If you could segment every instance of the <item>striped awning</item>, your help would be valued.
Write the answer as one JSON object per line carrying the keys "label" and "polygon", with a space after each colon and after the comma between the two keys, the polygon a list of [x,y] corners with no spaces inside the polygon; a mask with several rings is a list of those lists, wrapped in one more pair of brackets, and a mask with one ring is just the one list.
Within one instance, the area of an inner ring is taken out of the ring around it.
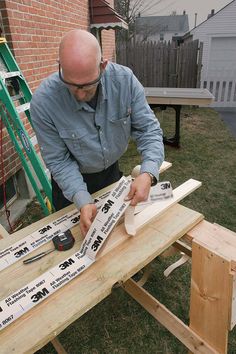
{"label": "striped awning", "polygon": [[124,20],[111,6],[106,0],[91,0],[89,1],[90,13],[90,28],[108,29],[123,28],[127,29],[128,27],[127,23]]}

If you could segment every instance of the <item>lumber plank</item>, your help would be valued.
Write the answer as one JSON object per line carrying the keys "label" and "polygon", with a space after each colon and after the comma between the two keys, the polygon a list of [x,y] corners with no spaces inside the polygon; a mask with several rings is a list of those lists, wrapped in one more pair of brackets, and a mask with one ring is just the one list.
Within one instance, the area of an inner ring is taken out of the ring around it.
{"label": "lumber plank", "polygon": [[192,249],[189,245],[184,242],[180,240],[179,240],[174,243],[173,247],[189,256],[190,257],[192,257]]}
{"label": "lumber plank", "polygon": [[236,271],[236,233],[232,231],[220,226],[216,224],[213,224],[204,220],[188,232],[187,236],[193,239],[198,241],[199,244],[206,247],[210,250],[215,254],[227,260],[231,261],[231,269]]}
{"label": "lumber plank", "polygon": [[230,282],[232,286],[232,290],[230,302],[231,303],[230,310],[230,328],[228,329],[232,330],[234,327],[236,323],[236,274],[235,272],[231,272],[230,277]]}
{"label": "lumber plank", "polygon": [[143,274],[142,275],[142,276],[137,282],[138,285],[142,287],[148,280],[152,272],[152,265],[151,263],[149,264],[142,269]]}
{"label": "lumber plank", "polygon": [[229,314],[232,289],[230,276],[231,268],[230,261],[220,256],[207,247],[204,247],[198,239],[194,239],[192,245],[192,270],[191,287],[190,310],[190,327],[197,333],[220,354],[226,354],[227,352],[229,320]]}
{"label": "lumber plank", "polygon": [[162,173],[168,169],[172,166],[172,163],[165,161],[163,161],[162,165],[161,165],[159,173]]}
{"label": "lumber plank", "polygon": [[136,230],[140,230],[142,228],[155,217],[160,215],[169,208],[194,191],[202,185],[202,183],[198,181],[193,179],[189,179],[189,180],[182,184],[173,191],[173,198],[161,201],[156,202],[151,205],[138,214],[134,217],[135,228]]}
{"label": "lumber plank", "polygon": [[205,354],[217,354],[219,353],[207,343],[176,316],[171,312],[162,304],[155,298],[133,280],[129,279],[122,286],[127,293],[133,298],[143,307],[157,320],[163,325],[173,334],[189,349],[196,354],[200,353]]}
{"label": "lumber plank", "polygon": [[[174,205],[180,200],[192,192],[196,189],[201,186],[201,182],[191,179],[176,188],[173,192],[173,198],[162,201],[159,201],[146,208],[138,214],[134,216],[134,226],[137,232],[138,232],[143,228],[149,223],[149,224],[156,219],[156,220],[165,212]],[[124,224],[122,224],[117,226],[117,227],[113,232],[112,238],[108,239],[106,242],[106,248],[101,249],[100,253],[101,255],[108,251],[108,250],[118,246],[127,236],[131,237],[126,233]],[[151,227],[155,228],[155,222],[153,222]]]}
{"label": "lumber plank", "polygon": [[[172,207],[160,217],[155,219],[137,234],[135,238],[126,235],[123,224],[119,225],[112,234],[109,240],[110,246],[106,245],[102,255],[92,266],[79,276],[53,294],[10,325],[0,332],[1,350],[5,353],[13,352],[22,353],[33,353],[51,340],[70,324],[110,294],[112,288],[115,283],[127,280],[150,262],[201,220],[204,216],[178,204]],[[0,280],[3,285],[0,289],[0,298],[4,298],[15,290],[20,288],[44,272],[60,262],[63,252],[53,252],[49,256],[27,266],[27,271],[22,262],[18,262],[0,273]],[[78,226],[71,229],[76,239],[76,246],[77,250],[82,242]],[[115,241],[112,249],[112,239],[117,232],[124,241],[117,246]],[[75,252],[75,248],[67,251],[67,256]],[[45,221],[41,220],[42,226]]]}
{"label": "lumber plank", "polygon": [[54,348],[57,352],[59,354],[68,354],[60,342],[58,338],[53,338],[55,339],[51,340],[51,342]]}

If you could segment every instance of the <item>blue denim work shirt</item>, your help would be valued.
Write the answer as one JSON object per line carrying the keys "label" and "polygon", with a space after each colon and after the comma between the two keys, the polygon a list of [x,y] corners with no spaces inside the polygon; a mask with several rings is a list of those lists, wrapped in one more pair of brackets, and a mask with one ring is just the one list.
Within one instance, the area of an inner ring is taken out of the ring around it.
{"label": "blue denim work shirt", "polygon": [[83,205],[94,202],[92,198],[88,192],[81,173],[94,173],[106,169],[120,158],[127,149],[130,136],[136,141],[138,150],[141,155],[141,172],[150,172],[158,179],[159,168],[164,158],[164,151],[162,133],[159,123],[157,119],[147,103],[143,87],[129,68],[109,62],[102,76],[99,86],[97,105],[95,110],[86,103],[77,101],[64,83],[60,81],[58,73],[53,74],[43,81],[33,95],[30,108],[31,117],[43,158],[48,169],[68,200],[73,201],[79,210]]}

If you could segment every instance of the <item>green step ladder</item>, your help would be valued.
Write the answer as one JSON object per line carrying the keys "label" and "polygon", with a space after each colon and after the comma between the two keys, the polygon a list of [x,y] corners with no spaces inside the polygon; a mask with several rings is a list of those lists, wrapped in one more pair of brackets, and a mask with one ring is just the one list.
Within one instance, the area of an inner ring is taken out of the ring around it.
{"label": "green step ladder", "polygon": [[[50,214],[52,206],[52,190],[51,185],[43,166],[35,150],[34,145],[38,143],[35,135],[30,138],[21,118],[20,115],[25,114],[25,117],[33,129],[29,108],[30,108],[30,101],[32,97],[32,93],[8,46],[5,38],[0,37],[0,111],[0,115],[17,152],[21,160],[22,165],[35,192],[37,198],[46,216]],[[30,163],[35,173],[42,188],[39,188],[38,185],[32,173],[32,169],[30,169]],[[46,202],[42,193],[45,192]]]}

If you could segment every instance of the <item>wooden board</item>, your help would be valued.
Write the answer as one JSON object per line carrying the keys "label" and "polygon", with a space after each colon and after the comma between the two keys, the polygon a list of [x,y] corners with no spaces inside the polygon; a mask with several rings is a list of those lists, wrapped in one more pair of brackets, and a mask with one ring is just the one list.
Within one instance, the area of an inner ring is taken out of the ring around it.
{"label": "wooden board", "polygon": [[231,267],[230,262],[214,253],[206,247],[202,246],[201,242],[194,238],[192,245],[192,266],[191,289],[190,314],[190,327],[207,342],[221,354],[227,354],[227,352],[229,321],[229,313],[231,297],[231,282],[230,275]]}
{"label": "wooden board", "polygon": [[165,161],[163,161],[162,165],[161,165],[159,173],[162,173],[168,169],[172,166],[172,163]]}
{"label": "wooden board", "polygon": [[144,289],[134,281],[130,279],[123,284],[123,288],[156,319],[163,325],[173,334],[189,349],[196,354],[218,354],[218,352],[211,347],[205,342],[192,330],[186,325],[176,316],[171,312],[162,304]]}
{"label": "wooden board", "polygon": [[[136,237],[128,237],[125,232],[123,224],[117,226],[110,239],[110,247],[108,243],[96,263],[75,279],[0,332],[1,349],[3,353],[33,353],[51,340],[70,324],[107,296],[116,282],[125,281],[151,261],[202,219],[202,215],[196,212],[177,204],[160,217],[154,220],[138,233]],[[60,262],[64,258],[78,250],[82,240],[77,226],[72,231],[76,239],[75,247],[65,253],[55,252],[37,262],[27,265],[27,272],[26,266],[19,262],[6,269],[0,273],[0,280],[3,285],[0,289],[0,298],[4,298],[15,290],[20,288],[27,283]],[[112,238],[116,239],[118,233],[123,240],[117,247],[116,242],[112,245]],[[26,236],[26,232],[20,230],[17,237]],[[57,218],[59,212],[46,218]],[[32,225],[27,230],[32,232],[34,227]],[[41,222],[41,226],[45,224],[44,218]],[[35,228],[41,227],[39,222]],[[45,245],[42,250],[49,246]]]}
{"label": "wooden board", "polygon": [[230,311],[230,329],[231,331],[234,327],[236,323],[236,274],[234,271],[231,276],[232,288],[231,306]]}
{"label": "wooden board", "polygon": [[162,212],[186,197],[188,195],[194,191],[202,185],[202,183],[198,181],[193,179],[190,179],[185,182],[176,188],[173,192],[173,198],[164,200],[164,201],[157,202],[144,209],[144,210],[135,216],[135,227],[138,231],[142,228],[154,218],[158,215],[159,216]]}
{"label": "wooden board", "polygon": [[188,232],[188,236],[198,241],[198,243],[212,251],[215,254],[231,262],[231,269],[236,271],[236,233],[221,226],[216,224],[212,224],[204,220],[196,227]]}
{"label": "wooden board", "polygon": [[[226,341],[226,336],[225,332],[229,329],[232,330],[236,323],[236,251],[236,233],[217,224],[212,224],[204,220],[187,233],[187,237],[198,243],[199,247],[203,247],[216,257],[221,260],[222,267],[221,272],[226,272],[224,280],[228,283],[225,285],[219,284],[217,278],[213,276],[212,281],[215,281],[215,292],[218,285],[220,287],[218,290],[222,289],[222,303],[220,306],[221,309],[219,317],[220,322],[224,312],[228,320],[227,324],[222,321],[221,335],[223,335],[223,339],[221,338],[221,346],[225,346],[224,341]],[[219,340],[220,337],[217,333],[217,331],[214,332]],[[205,274],[204,269],[201,273]],[[210,310],[206,307],[206,311]],[[205,316],[208,316],[207,312]]]}

